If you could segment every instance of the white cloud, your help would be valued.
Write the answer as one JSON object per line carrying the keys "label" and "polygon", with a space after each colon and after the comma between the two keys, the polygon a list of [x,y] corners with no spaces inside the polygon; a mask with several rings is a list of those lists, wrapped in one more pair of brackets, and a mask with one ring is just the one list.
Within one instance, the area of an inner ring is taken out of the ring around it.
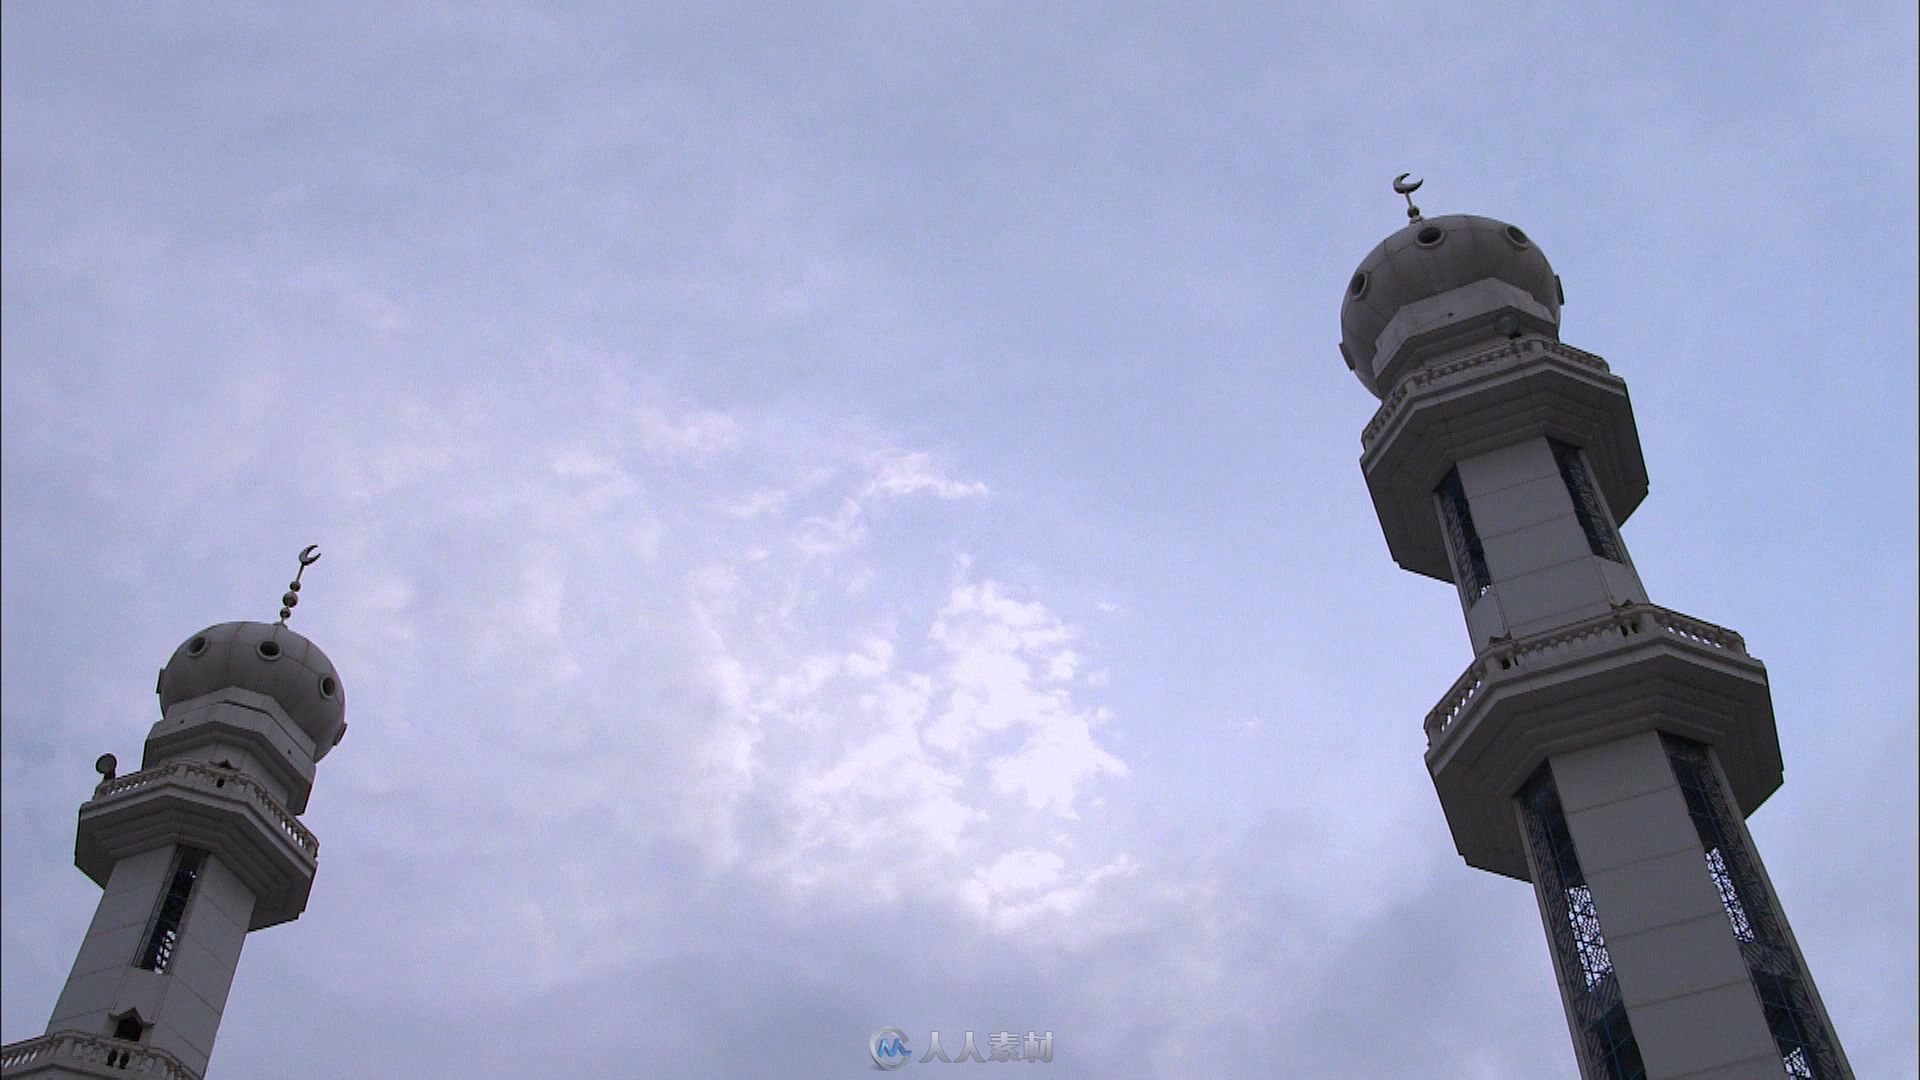
{"label": "white cloud", "polygon": [[[957,906],[990,927],[1008,927],[1079,905],[1099,868],[1074,849],[1075,812],[1098,781],[1126,776],[1126,767],[1093,732],[1106,714],[1078,697],[1086,691],[1077,631],[1042,603],[992,579],[969,579],[970,560],[960,558],[956,582],[927,553],[942,543],[939,532],[919,535],[920,550],[872,550],[863,523],[870,502],[925,497],[941,504],[984,494],[986,485],[954,479],[928,454],[889,450],[865,455],[828,473],[814,468],[776,498],[762,492],[743,515],[738,501],[720,503],[721,513],[759,537],[788,531],[791,547],[737,546],[687,579],[707,676],[719,710],[713,738],[731,752],[708,761],[706,832],[716,858],[747,861],[794,890],[863,903],[919,897]],[[979,906],[971,868],[992,865],[1007,845],[1030,846],[1039,820],[1055,822],[1037,834],[1055,838],[1061,883],[1047,899],[1023,898],[1014,918],[1007,903]],[[803,502],[834,506],[832,514],[805,515]]]}
{"label": "white cloud", "polygon": [[642,448],[655,455],[668,458],[707,457],[732,449],[741,437],[736,419],[723,413],[711,411],[695,411],[674,415],[657,406],[644,404],[635,408],[633,414],[633,434]]}
{"label": "white cloud", "polygon": [[986,582],[957,584],[929,634],[946,651],[946,671],[952,687],[945,709],[928,731],[930,744],[965,756],[988,734],[1009,733],[1018,745],[994,754],[985,766],[997,790],[1022,798],[1029,807],[1071,816],[1082,787],[1104,775],[1125,777],[1126,764],[1098,744],[1093,730],[1107,719],[1103,711],[1078,705],[1070,690],[1078,665],[1078,656],[1069,646],[1076,633],[1038,602],[1013,600],[998,583]]}
{"label": "white cloud", "polygon": [[[711,873],[746,871],[808,905],[936,904],[997,933],[1082,913],[1127,856],[1081,834],[1097,786],[1128,771],[1098,735],[1107,713],[1093,701],[1081,633],[1028,590],[977,574],[949,541],[962,515],[981,514],[987,485],[958,477],[932,455],[832,436],[799,443],[775,424],[657,401],[611,375],[564,392],[572,423],[558,432],[496,395],[476,391],[442,409],[396,406],[373,440],[342,429],[341,448],[367,446],[370,465],[340,474],[353,499],[431,496],[443,516],[407,544],[459,538],[445,560],[450,580],[419,586],[389,574],[366,596],[367,619],[389,618],[412,636],[432,625],[432,662],[453,664],[479,708],[462,731],[470,746],[521,747],[498,797],[517,807],[505,824],[435,811],[488,845],[525,846],[609,800],[622,806],[599,825],[627,843],[670,842],[697,852]],[[616,963],[621,948],[587,957],[588,941],[618,914],[515,894],[471,897],[472,915],[428,937],[450,948],[501,919],[539,940],[541,970]],[[435,756],[431,726],[381,732],[390,754]],[[618,868],[579,869],[583,896],[617,891]],[[408,533],[397,521],[359,544],[368,555]],[[867,522],[885,508],[889,545],[870,544]],[[465,785],[414,791],[431,800],[467,800]],[[369,789],[392,792],[400,778],[381,767]],[[680,485],[688,467],[703,470],[697,489]]]}
{"label": "white cloud", "polygon": [[942,499],[960,499],[989,494],[989,488],[981,482],[955,480],[937,467],[931,456],[923,452],[909,452],[895,449],[875,454],[870,460],[871,476],[865,488],[866,492],[898,496],[930,494]]}
{"label": "white cloud", "polygon": [[563,479],[603,479],[621,475],[618,465],[612,458],[583,447],[564,448],[554,459],[551,468],[554,476]]}
{"label": "white cloud", "polygon": [[964,891],[966,903],[975,915],[997,932],[1014,934],[1047,919],[1062,920],[1079,915],[1090,899],[1109,881],[1134,877],[1140,868],[1127,856],[1072,877],[1065,876],[1066,861],[1054,851],[1024,849],[1007,852],[989,866],[977,872]]}

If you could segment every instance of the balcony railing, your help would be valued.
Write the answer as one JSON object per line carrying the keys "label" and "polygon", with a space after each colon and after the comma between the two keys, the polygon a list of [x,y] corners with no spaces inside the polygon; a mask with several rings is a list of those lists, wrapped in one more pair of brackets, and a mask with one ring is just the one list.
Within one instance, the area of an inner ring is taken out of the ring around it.
{"label": "balcony railing", "polygon": [[200,1075],[166,1051],[132,1042],[79,1032],[57,1032],[0,1047],[0,1076],[11,1076],[29,1069],[61,1064],[85,1075],[107,1077],[150,1077],[156,1080],[201,1080]]}
{"label": "balcony railing", "polygon": [[1400,406],[1412,392],[1435,383],[1445,382],[1470,371],[1531,353],[1545,353],[1602,372],[1611,370],[1601,357],[1547,338],[1533,337],[1510,342],[1459,358],[1416,369],[1404,377],[1383,401],[1361,434],[1363,450],[1372,444]]}
{"label": "balcony railing", "polygon": [[1465,712],[1490,681],[1498,681],[1513,670],[1553,665],[1586,654],[1613,648],[1620,640],[1665,635],[1744,657],[1748,655],[1743,638],[1734,631],[1655,605],[1633,605],[1536,635],[1496,643],[1480,653],[1427,716],[1424,725],[1430,747],[1440,739],[1456,719]]}
{"label": "balcony railing", "polygon": [[177,760],[163,763],[153,768],[104,781],[95,788],[94,802],[140,790],[165,780],[179,780],[191,787],[224,791],[230,786],[254,805],[310,858],[317,859],[319,843],[316,837],[262,784],[238,770],[199,762]]}

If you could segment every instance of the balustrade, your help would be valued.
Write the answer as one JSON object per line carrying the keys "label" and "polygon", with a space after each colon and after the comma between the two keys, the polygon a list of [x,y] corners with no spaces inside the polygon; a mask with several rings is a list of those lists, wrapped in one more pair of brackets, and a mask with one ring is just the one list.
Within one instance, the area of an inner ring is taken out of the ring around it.
{"label": "balustrade", "polygon": [[9,1072],[30,1065],[68,1063],[105,1067],[123,1075],[152,1077],[156,1080],[200,1080],[199,1075],[166,1051],[132,1042],[79,1032],[67,1031],[40,1036],[0,1048],[0,1069]]}
{"label": "balustrade", "polygon": [[1606,648],[1656,631],[1699,646],[1747,656],[1743,638],[1734,631],[1655,605],[1630,605],[1571,625],[1518,639],[1497,641],[1484,650],[1426,716],[1424,727],[1430,746],[1435,744],[1487,684],[1514,670],[1561,662],[1574,656]]}
{"label": "balustrade", "polygon": [[102,782],[95,790],[94,802],[137,791],[169,778],[184,780],[191,786],[204,790],[209,787],[223,791],[230,785],[236,788],[310,858],[318,858],[318,840],[263,784],[235,769],[192,761],[170,761],[142,771]]}

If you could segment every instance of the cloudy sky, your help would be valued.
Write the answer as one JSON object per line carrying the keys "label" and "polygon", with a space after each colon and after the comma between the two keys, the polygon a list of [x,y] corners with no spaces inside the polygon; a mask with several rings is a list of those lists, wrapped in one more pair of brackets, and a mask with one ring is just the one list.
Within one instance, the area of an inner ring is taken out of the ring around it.
{"label": "cloudy sky", "polygon": [[343,672],[351,732],[321,767],[307,820],[324,847],[308,914],[249,940],[213,1059],[214,1077],[868,1076],[871,1031],[1053,1031],[1052,1076],[1575,1077],[1532,890],[1461,863],[1423,767],[1421,719],[1470,659],[1454,591],[1394,567],[1355,464],[1373,400],[1338,359],[1338,301],[1359,257],[1404,219],[1388,179],[1412,169],[1428,213],[1483,212],[1524,226],[1566,282],[1565,339],[1606,357],[1631,385],[1653,491],[1623,532],[1655,601],[1739,629],[1770,669],[1788,780],[1750,824],[1859,1074],[1916,1075],[1916,24],[1911,5],[1621,5],[1602,15],[1509,5],[653,4],[329,4],[287,16],[248,5],[4,5],[3,728],[0,1015],[9,1042],[41,1031],[99,893],[72,865],[73,821],[103,750],[137,762],[156,666],[203,625],[273,614],[300,547],[322,545],[295,620]]}

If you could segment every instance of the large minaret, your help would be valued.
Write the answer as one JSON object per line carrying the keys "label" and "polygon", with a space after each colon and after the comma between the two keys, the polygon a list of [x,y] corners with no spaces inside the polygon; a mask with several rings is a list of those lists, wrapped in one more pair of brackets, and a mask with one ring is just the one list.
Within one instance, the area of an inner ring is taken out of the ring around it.
{"label": "large minaret", "polygon": [[1403,174],[1394,189],[1408,196],[1408,224],[1372,249],[1349,282],[1342,310],[1342,353],[1348,366],[1383,403],[1362,432],[1361,466],[1391,553],[1403,568],[1456,585],[1475,658],[1426,718],[1427,763],[1458,850],[1470,865],[1534,883],[1582,1077],[1848,1077],[1852,1073],[1743,819],[1781,785],[1782,766],[1766,671],[1735,632],[1651,603],[1617,528],[1646,496],[1648,480],[1626,386],[1601,358],[1560,343],[1561,283],[1535,241],[1514,225],[1465,214],[1423,220]]}
{"label": "large minaret", "polygon": [[[158,675],[161,718],[148,733],[140,771],[116,777],[111,755],[101,757],[102,781],[80,809],[74,862],[105,890],[44,1035],[0,1048],[0,1074],[8,1077],[122,1077],[130,1074],[191,1080],[204,1076],[246,933],[295,919],[304,911],[316,869],[318,842],[296,817],[306,809],[317,763],[344,735],[344,692],[335,668],[320,649],[285,625],[299,590],[298,576],[283,600],[280,623],[230,622],[207,628],[184,641]],[[311,547],[302,554],[302,568],[319,557]]]}

